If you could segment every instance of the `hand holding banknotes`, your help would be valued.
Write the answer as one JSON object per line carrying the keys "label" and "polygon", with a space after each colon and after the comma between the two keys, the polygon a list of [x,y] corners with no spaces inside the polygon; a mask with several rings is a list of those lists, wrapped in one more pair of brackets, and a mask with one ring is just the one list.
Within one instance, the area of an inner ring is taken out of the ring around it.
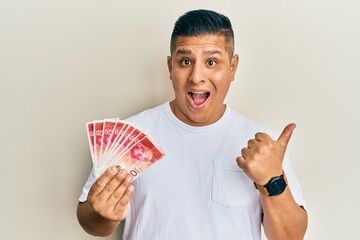
{"label": "hand holding banknotes", "polygon": [[154,163],[162,158],[164,154],[160,147],[150,135],[144,130],[139,128],[131,123],[120,120],[116,119],[109,119],[92,121],[86,124],[89,144],[95,172],[96,180],[89,192],[88,197],[88,201],[95,212],[107,220],[120,221],[126,217],[126,213],[127,205],[134,191],[134,187],[130,183],[138,177]]}
{"label": "hand holding banknotes", "polygon": [[268,135],[264,133],[256,133],[255,138],[248,141],[248,146],[242,149],[241,153],[242,155],[237,158],[237,164],[248,176],[251,179],[256,183],[260,185],[264,185],[268,182],[270,178],[274,176],[278,176],[282,174],[282,164],[285,152],[289,141],[291,137],[292,133],[296,126],[296,125],[292,123],[287,125],[276,141],[274,140]]}
{"label": "hand holding banknotes", "polygon": [[127,207],[134,192],[134,188],[131,183],[165,155],[160,146],[146,131],[129,122],[124,121],[117,119],[109,119],[93,121],[86,123],[88,139],[93,165],[96,180],[90,189],[88,194],[87,201],[78,205],[78,215],[79,221],[82,225],[90,234],[100,236],[106,236],[112,233],[119,223],[126,218],[127,212]]}
{"label": "hand holding banknotes", "polygon": [[133,177],[128,174],[126,170],[122,169],[112,166],[99,177],[93,185],[89,192],[88,201],[90,205],[96,213],[102,217],[107,220],[116,221],[120,221],[125,219],[127,211],[127,206],[134,192],[134,188],[131,184]]}

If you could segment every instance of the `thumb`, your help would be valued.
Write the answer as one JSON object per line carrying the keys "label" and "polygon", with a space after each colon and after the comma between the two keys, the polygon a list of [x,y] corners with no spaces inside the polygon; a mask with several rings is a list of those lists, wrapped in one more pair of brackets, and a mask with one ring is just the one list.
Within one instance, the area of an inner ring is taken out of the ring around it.
{"label": "thumb", "polygon": [[294,123],[290,123],[284,128],[277,141],[278,142],[284,146],[286,148],[293,132],[296,127],[296,124]]}

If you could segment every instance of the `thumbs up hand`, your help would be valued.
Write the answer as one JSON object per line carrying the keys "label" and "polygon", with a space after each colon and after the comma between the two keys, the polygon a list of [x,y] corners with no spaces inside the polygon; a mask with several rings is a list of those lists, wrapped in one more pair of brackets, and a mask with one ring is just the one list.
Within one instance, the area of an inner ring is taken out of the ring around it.
{"label": "thumbs up hand", "polygon": [[242,156],[237,157],[236,161],[238,165],[247,175],[251,179],[256,183],[260,185],[265,185],[272,177],[281,175],[283,170],[282,169],[282,164],[286,149],[292,134],[296,126],[293,122],[285,127],[277,140],[273,140],[270,136],[264,133],[256,133],[255,138],[248,141],[248,146],[242,149],[241,152]]}

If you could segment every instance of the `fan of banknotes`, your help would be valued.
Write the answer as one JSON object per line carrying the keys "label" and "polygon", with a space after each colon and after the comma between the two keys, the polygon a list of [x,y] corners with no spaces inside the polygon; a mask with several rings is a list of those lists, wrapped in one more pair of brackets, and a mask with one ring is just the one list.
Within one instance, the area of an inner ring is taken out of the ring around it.
{"label": "fan of banknotes", "polygon": [[160,146],[146,131],[129,122],[124,121],[117,119],[105,119],[100,121],[95,120],[86,124],[87,128],[87,132],[92,159],[96,177],[97,178],[101,175],[111,166],[116,166],[126,170],[136,179],[138,177],[147,169],[157,161],[161,159],[165,155]]}

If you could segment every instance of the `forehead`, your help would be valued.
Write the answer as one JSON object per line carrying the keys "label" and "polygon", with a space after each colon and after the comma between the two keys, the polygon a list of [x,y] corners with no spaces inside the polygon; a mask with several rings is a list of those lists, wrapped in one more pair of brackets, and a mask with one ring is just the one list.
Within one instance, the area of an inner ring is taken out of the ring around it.
{"label": "forehead", "polygon": [[178,36],[176,39],[174,51],[175,56],[178,52],[184,52],[203,51],[213,51],[215,50],[225,54],[227,45],[226,44],[225,37],[221,35],[205,34],[207,35],[191,36]]}

